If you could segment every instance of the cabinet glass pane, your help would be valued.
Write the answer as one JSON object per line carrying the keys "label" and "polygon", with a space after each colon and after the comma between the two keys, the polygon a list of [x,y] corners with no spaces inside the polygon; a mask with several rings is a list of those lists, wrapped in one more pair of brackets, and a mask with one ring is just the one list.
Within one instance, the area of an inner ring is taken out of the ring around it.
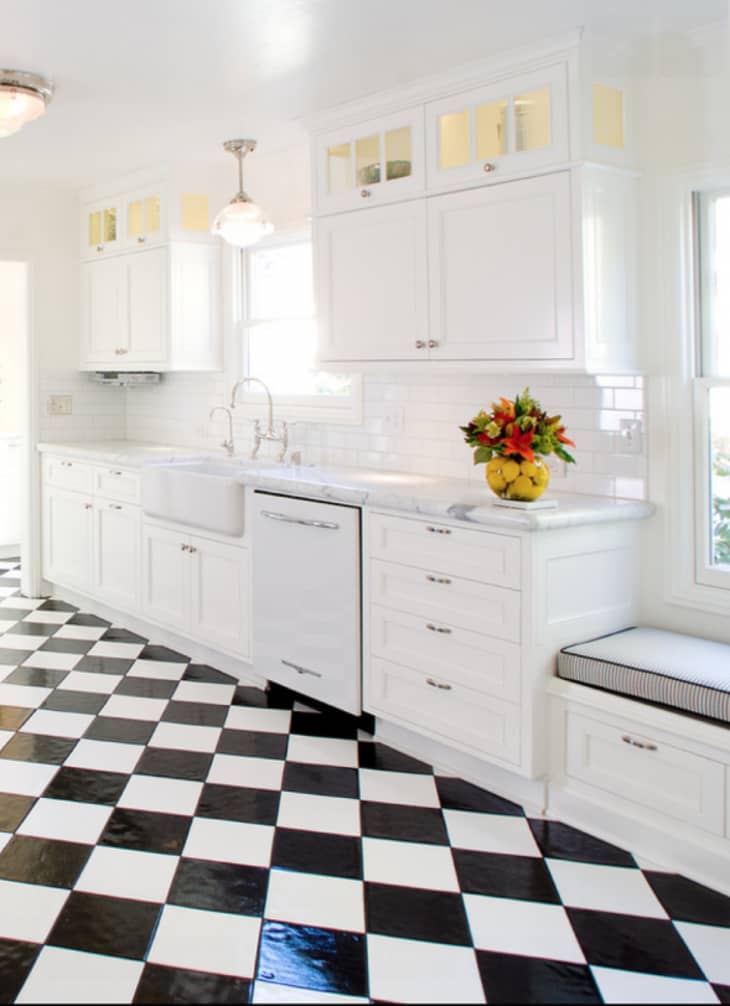
{"label": "cabinet glass pane", "polygon": [[142,200],[134,200],[128,204],[127,215],[127,233],[129,237],[135,237],[143,234],[143,205]]}
{"label": "cabinet glass pane", "polygon": [[101,243],[102,233],[102,215],[100,210],[89,213],[88,223],[89,221],[89,230],[88,241],[90,246],[96,246]]}
{"label": "cabinet glass pane", "polygon": [[153,233],[160,230],[160,196],[151,196],[144,199],[144,228],[146,233]]}
{"label": "cabinet glass pane", "polygon": [[488,159],[500,156],[506,153],[506,121],[508,101],[498,101],[476,107],[476,124],[477,156],[479,160]]}
{"label": "cabinet glass pane", "polygon": [[622,91],[599,83],[594,83],[592,90],[593,116],[593,139],[594,143],[619,149],[623,149],[625,145],[624,124],[624,104]]}
{"label": "cabinet glass pane", "polygon": [[103,210],[103,242],[110,242],[116,241],[117,237],[117,212],[115,208],[108,208]]}
{"label": "cabinet glass pane", "polygon": [[354,186],[352,167],[352,151],[350,142],[327,148],[327,157],[328,190],[330,194],[339,194],[351,190]]}
{"label": "cabinet glass pane", "polygon": [[551,141],[551,123],[550,88],[547,86],[536,90],[517,95],[514,100],[515,140],[515,151],[526,151],[549,146]]}
{"label": "cabinet glass pane", "polygon": [[443,115],[439,117],[439,145],[440,149],[439,164],[441,169],[447,169],[465,165],[472,161],[469,113],[466,109],[465,111]]}
{"label": "cabinet glass pane", "polygon": [[357,184],[361,186],[376,184],[381,181],[380,147],[380,135],[375,135],[358,139],[355,144],[356,172]]}
{"label": "cabinet glass pane", "polygon": [[412,175],[412,140],[410,127],[404,127],[399,129],[387,131],[385,135],[386,180],[392,180]]}
{"label": "cabinet glass pane", "polygon": [[[198,232],[207,232],[210,226],[209,217],[209,203],[207,195],[191,193],[184,193],[181,197],[181,217],[183,230]],[[159,230],[159,219],[157,227]]]}

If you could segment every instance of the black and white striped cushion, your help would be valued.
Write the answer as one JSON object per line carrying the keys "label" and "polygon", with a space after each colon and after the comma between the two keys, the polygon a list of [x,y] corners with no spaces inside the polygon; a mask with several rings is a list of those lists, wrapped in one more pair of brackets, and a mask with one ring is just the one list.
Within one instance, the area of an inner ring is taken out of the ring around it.
{"label": "black and white striped cushion", "polygon": [[696,637],[645,627],[635,627],[587,642],[566,647],[559,653],[558,674],[563,678],[623,695],[668,706],[712,719],[730,722],[730,646]]}

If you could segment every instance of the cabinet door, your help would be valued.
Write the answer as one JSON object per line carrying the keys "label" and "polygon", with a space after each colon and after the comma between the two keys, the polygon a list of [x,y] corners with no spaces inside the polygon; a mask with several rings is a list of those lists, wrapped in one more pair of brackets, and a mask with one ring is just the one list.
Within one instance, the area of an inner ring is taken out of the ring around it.
{"label": "cabinet door", "polygon": [[124,247],[129,250],[140,250],[165,240],[166,234],[166,205],[161,186],[130,193],[122,202],[122,212],[124,219]]}
{"label": "cabinet door", "polygon": [[190,627],[191,634],[202,643],[231,652],[243,657],[248,657],[250,645],[250,566],[248,549],[226,545],[193,536],[191,540],[191,573],[192,601]]}
{"label": "cabinet door", "polygon": [[81,259],[97,258],[101,255],[113,254],[122,244],[120,201],[116,199],[107,199],[90,204],[84,207],[81,216]]}
{"label": "cabinet door", "polygon": [[116,367],[128,357],[126,287],[126,275],[124,261],[120,256],[110,259],[82,265],[82,329],[83,337],[82,364]]}
{"label": "cabinet door", "polygon": [[174,629],[190,631],[190,569],[189,536],[145,522],[142,532],[143,551],[142,572],[142,610],[147,618]]}
{"label": "cabinet door", "polygon": [[46,487],[43,498],[43,574],[45,578],[60,585],[88,592],[92,584],[92,554],[93,504],[89,497],[80,494]]}
{"label": "cabinet door", "polygon": [[420,359],[426,357],[428,340],[426,206],[423,200],[320,219],[317,224],[318,309],[321,327],[320,357],[323,362]]}
{"label": "cabinet door", "polygon": [[429,219],[432,358],[451,360],[570,360],[574,354],[570,178],[567,172],[559,173],[446,195],[429,200]]}
{"label": "cabinet door", "polygon": [[164,363],[166,358],[168,322],[168,255],[166,249],[160,248],[124,257],[127,278],[128,316],[128,353],[124,358],[124,363]]}
{"label": "cabinet door", "polygon": [[138,507],[96,500],[94,510],[94,582],[95,594],[107,603],[124,611],[135,612],[139,609],[140,576],[140,547],[141,513]]}
{"label": "cabinet door", "polygon": [[222,346],[220,296],[220,248],[215,245],[178,242],[170,246],[170,276],[171,280],[170,319],[170,340],[168,369],[186,371],[208,371],[222,369]]}

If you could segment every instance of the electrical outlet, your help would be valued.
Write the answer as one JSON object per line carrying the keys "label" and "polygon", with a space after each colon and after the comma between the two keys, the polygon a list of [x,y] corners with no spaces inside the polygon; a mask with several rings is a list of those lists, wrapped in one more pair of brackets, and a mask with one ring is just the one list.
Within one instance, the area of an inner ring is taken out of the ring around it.
{"label": "electrical outlet", "polygon": [[640,419],[620,419],[619,428],[619,437],[618,452],[626,454],[640,454],[642,451],[642,423]]}
{"label": "electrical outlet", "polygon": [[404,426],[404,408],[401,406],[391,405],[386,407],[383,417],[383,432],[389,435],[399,434],[402,433]]}
{"label": "electrical outlet", "polygon": [[47,401],[47,414],[55,416],[67,416],[72,414],[72,395],[50,395]]}

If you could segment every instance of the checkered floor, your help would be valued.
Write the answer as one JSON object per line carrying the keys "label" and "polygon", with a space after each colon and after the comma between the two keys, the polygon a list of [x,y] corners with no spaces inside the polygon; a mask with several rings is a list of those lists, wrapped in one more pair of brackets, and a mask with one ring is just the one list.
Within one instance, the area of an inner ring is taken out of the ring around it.
{"label": "checkered floor", "polygon": [[282,692],[267,695],[62,602],[21,599],[16,563],[0,563],[0,1001],[5,1002],[485,1002],[730,1002],[730,899],[637,861],[628,853],[554,821],[531,820],[515,805],[378,744],[347,716],[310,710]]}

